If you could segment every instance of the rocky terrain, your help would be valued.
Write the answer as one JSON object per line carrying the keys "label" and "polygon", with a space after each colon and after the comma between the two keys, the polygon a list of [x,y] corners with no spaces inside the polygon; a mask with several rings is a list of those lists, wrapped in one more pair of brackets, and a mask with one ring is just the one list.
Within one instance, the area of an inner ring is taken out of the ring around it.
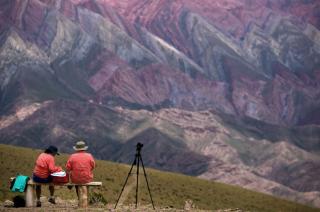
{"label": "rocky terrain", "polygon": [[131,163],[137,141],[144,143],[143,156],[146,165],[164,170],[172,171],[237,185],[320,207],[319,155],[320,149],[320,1],[228,0],[222,1],[192,0],[158,1],[70,0],[63,1],[45,0],[3,0],[0,4],[0,138],[2,143],[39,148],[55,143],[63,152],[71,152],[73,143],[80,138],[86,139],[94,156],[100,159]]}

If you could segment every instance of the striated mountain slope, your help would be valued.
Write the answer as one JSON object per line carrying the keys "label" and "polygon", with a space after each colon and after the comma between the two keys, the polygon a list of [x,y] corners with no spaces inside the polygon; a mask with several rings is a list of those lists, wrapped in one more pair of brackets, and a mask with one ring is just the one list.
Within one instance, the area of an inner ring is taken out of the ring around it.
{"label": "striated mountain slope", "polygon": [[138,142],[145,143],[145,165],[161,169],[178,172],[237,185],[320,207],[319,166],[320,138],[320,38],[318,9],[319,1],[251,1],[237,0],[219,1],[159,0],[155,1],[71,0],[62,1],[44,0],[5,0],[0,3],[0,142],[37,148],[44,148],[49,144],[56,144],[63,152],[71,152],[73,143],[82,138],[88,141],[91,151],[96,158],[130,163],[134,153],[134,145]]}
{"label": "striated mountain slope", "polygon": [[[304,112],[318,106],[317,98],[319,87],[317,82],[320,64],[319,58],[319,30],[310,24],[306,23],[294,16],[294,12],[283,11],[276,13],[273,9],[281,10],[282,7],[266,2],[256,2],[250,7],[241,1],[231,1],[225,6],[210,2],[206,4],[196,1],[150,1],[148,4],[142,1],[131,1],[119,3],[112,1],[80,1],[77,6],[85,7],[108,18],[105,11],[109,11],[110,5],[126,19],[120,23],[110,19],[116,24],[162,59],[163,55],[150,39],[146,40],[143,28],[153,33],[162,43],[166,43],[162,48],[163,50],[167,46],[173,46],[179,51],[193,60],[203,69],[205,76],[225,82],[229,86],[228,95],[234,97],[229,101],[234,106],[233,111],[227,108],[224,112],[247,116],[272,123],[283,124],[298,124],[301,119],[305,120]],[[239,75],[245,78],[251,75],[245,84],[252,81],[252,76],[257,75],[263,77],[260,85],[262,93],[251,92],[246,96],[240,96],[237,91],[244,93],[241,89],[246,89],[246,85],[238,83]],[[241,37],[229,35],[225,30],[230,24],[223,24],[221,12],[215,13],[217,17],[210,16],[208,11],[218,11],[218,9],[229,14],[223,19],[231,21],[237,18],[237,28],[243,28]],[[302,94],[303,101],[308,103],[302,105],[300,100],[288,99],[284,96],[300,96]],[[288,73],[285,78],[289,77],[294,84],[286,84],[287,79],[283,80],[283,70]],[[288,3],[287,7],[304,7],[303,3]],[[274,88],[275,93],[280,93],[284,97],[280,97],[271,92],[270,87]],[[306,8],[318,7],[318,3],[314,2]],[[248,98],[248,104],[243,105],[243,98]],[[315,95],[308,94],[312,90],[316,91]],[[129,21],[134,27],[126,27]],[[227,12],[239,9],[238,13]],[[302,87],[308,87],[307,92],[303,91]],[[318,20],[315,14],[312,20]],[[274,87],[282,83],[282,87]],[[248,17],[243,14],[248,13]]]}
{"label": "striated mountain slope", "polygon": [[[141,94],[141,88],[148,90],[153,90],[152,85],[142,85],[150,79],[142,81],[134,76],[128,77],[127,81],[131,81],[138,86],[124,88],[114,92],[111,96],[118,96],[129,103],[137,103],[144,106],[151,106],[165,102],[175,107],[196,110],[215,108],[225,113],[250,117],[271,123],[285,125],[295,125],[301,122],[313,124],[315,120],[310,120],[309,110],[318,113],[318,104],[319,86],[318,82],[319,68],[319,51],[317,39],[310,40],[298,27],[292,25],[290,21],[277,16],[277,21],[271,20],[267,22],[270,26],[259,30],[259,26],[254,28],[245,35],[246,39],[240,42],[226,36],[213,25],[190,9],[180,9],[181,13],[169,13],[175,15],[170,22],[160,19],[158,24],[150,17],[150,22],[142,24],[138,21],[130,24],[130,16],[121,19],[110,5],[99,1],[88,1],[75,5],[68,1],[53,6],[44,4],[37,1],[31,1],[27,6],[25,1],[19,1],[12,10],[14,14],[20,10],[20,15],[13,20],[21,37],[26,37],[34,41],[41,49],[46,49],[50,62],[60,66],[54,69],[65,69],[70,60],[76,65],[82,60],[80,70],[84,66],[89,75],[84,77],[92,77],[89,84],[99,95],[93,98],[107,102],[110,95],[103,91],[103,86],[110,87],[109,79],[111,75],[104,72],[122,74],[116,66],[106,63],[102,65],[100,61],[108,61],[114,63],[114,59],[109,60],[110,52],[133,68],[140,70],[151,69],[144,66],[162,63],[167,71],[173,72],[172,68],[182,70],[193,79],[206,78],[206,84],[211,83],[211,78],[217,79],[221,86],[215,93],[224,93],[220,99],[212,98],[211,92],[192,93],[180,88],[175,89],[173,84],[169,91],[163,91],[168,94],[157,101],[152,100],[163,94],[153,93],[136,98],[124,97],[123,92]],[[155,29],[171,30],[174,25],[174,33],[166,34],[175,36],[176,43],[147,27],[152,24],[159,26]],[[37,27],[37,22],[27,21],[35,16],[32,12],[33,7],[39,7],[46,11],[36,19],[42,19],[42,25]],[[100,64],[88,66],[83,59],[86,55],[90,55],[87,59],[96,58]],[[192,96],[183,99],[185,103],[183,105],[171,97],[180,98],[185,94]],[[166,5],[173,10],[180,1]],[[162,11],[162,4],[158,6],[153,4],[148,5]],[[197,82],[192,82],[191,88],[197,86]],[[319,36],[319,31],[314,29],[314,34]],[[181,3],[184,8],[192,7]],[[110,19],[110,10],[114,12]],[[64,64],[60,62],[64,56]],[[184,51],[180,46],[186,47]],[[179,18],[173,19],[179,14]],[[153,18],[161,18],[160,15]],[[99,59],[94,55],[100,55]],[[196,51],[191,53],[187,51]]]}
{"label": "striated mountain slope", "polygon": [[[312,34],[320,37],[316,27],[319,22],[319,18],[317,14],[317,9],[320,5],[317,1],[306,2],[298,1],[288,1],[284,3],[277,1],[256,1],[252,2],[242,1],[226,1],[222,2],[202,1],[153,1],[148,4],[142,1],[129,1],[126,3],[119,3],[115,1],[106,1],[96,1],[99,3],[106,2],[110,4],[132,23],[136,23],[145,27],[149,30],[169,43],[173,45],[203,66],[210,64],[208,55],[226,54],[226,48],[215,54],[214,49],[219,49],[213,39],[208,39],[208,33],[203,30],[209,30],[213,32],[215,37],[217,37],[225,43],[238,54],[242,55],[246,54],[252,62],[257,61],[260,69],[267,69],[267,64],[279,59],[291,68],[295,68],[294,64],[290,64],[289,58],[281,58],[290,52],[293,62],[301,65],[307,59],[302,57],[308,57],[313,64],[307,64],[311,69],[320,64],[316,57],[319,53],[319,41],[309,37]],[[213,50],[209,50],[198,45],[202,43],[212,44],[204,46],[212,48]],[[291,43],[303,43],[309,45],[301,46],[292,46]],[[238,45],[245,47],[251,47],[241,49]],[[264,60],[268,60],[266,64],[262,64]],[[317,46],[315,49],[312,48],[313,44]],[[298,8],[301,14],[297,14]],[[309,34],[309,30],[314,32]],[[308,19],[309,23],[304,21]],[[305,50],[310,49],[308,53]]]}

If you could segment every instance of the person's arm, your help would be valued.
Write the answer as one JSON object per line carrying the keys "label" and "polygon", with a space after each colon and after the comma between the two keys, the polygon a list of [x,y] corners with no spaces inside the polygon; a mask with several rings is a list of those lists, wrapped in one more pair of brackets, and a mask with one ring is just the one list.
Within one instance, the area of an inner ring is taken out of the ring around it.
{"label": "person's arm", "polygon": [[94,159],[91,154],[90,166],[91,164],[91,170],[93,170],[96,166],[96,164]]}
{"label": "person's arm", "polygon": [[72,165],[71,158],[70,156],[65,166],[68,173],[69,172],[72,170]]}
{"label": "person's arm", "polygon": [[62,171],[62,168],[59,166],[55,166],[55,163],[53,155],[52,158],[51,156],[49,162],[48,166],[50,173],[52,173]]}

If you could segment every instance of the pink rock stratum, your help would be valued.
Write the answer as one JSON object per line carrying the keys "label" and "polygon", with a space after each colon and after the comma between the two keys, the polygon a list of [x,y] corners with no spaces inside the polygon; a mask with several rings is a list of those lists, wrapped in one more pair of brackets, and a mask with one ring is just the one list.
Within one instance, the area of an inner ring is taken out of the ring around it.
{"label": "pink rock stratum", "polygon": [[2,143],[43,148],[49,143],[56,143],[63,152],[70,152],[74,141],[77,137],[86,138],[90,143],[92,152],[96,158],[130,163],[131,159],[127,156],[136,142],[143,142],[150,147],[146,153],[146,165],[161,169],[178,172],[237,185],[320,207],[319,155],[320,145],[320,1],[230,0],[219,1],[205,0],[132,0],[128,1],[104,0],[1,0],[0,6],[0,135]]}

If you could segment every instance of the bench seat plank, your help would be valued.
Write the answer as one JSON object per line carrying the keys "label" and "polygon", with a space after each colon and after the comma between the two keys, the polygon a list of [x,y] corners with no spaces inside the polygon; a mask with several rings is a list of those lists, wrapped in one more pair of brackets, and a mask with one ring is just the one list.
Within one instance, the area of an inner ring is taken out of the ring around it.
{"label": "bench seat plank", "polygon": [[102,186],[102,182],[92,182],[84,184],[67,183],[60,183],[62,184],[58,183],[59,184],[51,183],[40,183],[34,182],[32,179],[28,181],[28,185],[47,185],[62,186],[77,186],[75,185],[80,186]]}

